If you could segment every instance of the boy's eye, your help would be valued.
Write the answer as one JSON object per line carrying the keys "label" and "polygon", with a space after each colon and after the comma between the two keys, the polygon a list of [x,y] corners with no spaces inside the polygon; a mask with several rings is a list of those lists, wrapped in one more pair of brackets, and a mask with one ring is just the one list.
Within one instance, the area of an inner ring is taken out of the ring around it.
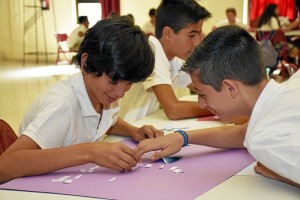
{"label": "boy's eye", "polygon": [[200,98],[204,98],[206,96],[202,94],[198,94],[198,95]]}
{"label": "boy's eye", "polygon": [[109,83],[112,85],[117,85],[118,83],[118,81],[115,81],[109,80]]}

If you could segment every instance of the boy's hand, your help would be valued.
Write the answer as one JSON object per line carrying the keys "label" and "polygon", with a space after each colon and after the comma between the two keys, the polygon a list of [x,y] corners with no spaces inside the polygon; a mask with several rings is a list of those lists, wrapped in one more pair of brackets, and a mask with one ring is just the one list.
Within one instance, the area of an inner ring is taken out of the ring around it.
{"label": "boy's hand", "polygon": [[160,137],[164,135],[164,132],[161,130],[155,128],[151,125],[146,125],[142,126],[142,127],[138,129],[137,133],[133,133],[132,136],[133,140],[138,142],[145,139],[150,138],[155,138]]}
{"label": "boy's hand", "polygon": [[120,171],[127,171],[132,169],[132,167],[136,166],[137,162],[139,161],[139,157],[138,157],[136,152],[132,149],[126,145],[120,142],[112,143],[100,142],[94,144],[98,145],[94,148],[92,150],[91,156],[92,154],[91,162],[92,162],[100,166]]}
{"label": "boy's hand", "polygon": [[151,161],[155,161],[164,157],[172,155],[176,153],[181,150],[182,144],[183,146],[184,141],[183,137],[178,133],[173,133],[162,137],[149,139],[141,141],[138,145],[135,150],[137,152],[137,156],[140,157],[145,153],[152,151],[161,150],[151,155],[150,159]]}

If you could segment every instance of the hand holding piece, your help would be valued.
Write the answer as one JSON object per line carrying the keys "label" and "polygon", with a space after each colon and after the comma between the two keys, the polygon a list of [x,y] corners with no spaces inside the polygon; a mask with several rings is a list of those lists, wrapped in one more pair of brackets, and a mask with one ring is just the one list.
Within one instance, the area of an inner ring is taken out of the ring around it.
{"label": "hand holding piece", "polygon": [[160,150],[162,151],[155,152],[150,158],[151,161],[155,161],[167,156],[173,155],[174,154],[181,150],[182,146],[184,142],[184,138],[178,133],[172,133],[162,137],[149,139],[141,141],[135,149],[136,153],[137,151],[137,156],[140,157],[145,153],[152,151]]}
{"label": "hand holding piece", "polygon": [[97,145],[96,148],[91,148],[90,153],[91,151],[91,158],[90,162],[94,163],[100,166],[121,171],[127,171],[132,169],[132,167],[136,166],[137,162],[139,161],[139,157],[138,157],[136,152],[132,149],[126,145],[120,142],[112,143],[100,142],[102,143],[94,143]]}

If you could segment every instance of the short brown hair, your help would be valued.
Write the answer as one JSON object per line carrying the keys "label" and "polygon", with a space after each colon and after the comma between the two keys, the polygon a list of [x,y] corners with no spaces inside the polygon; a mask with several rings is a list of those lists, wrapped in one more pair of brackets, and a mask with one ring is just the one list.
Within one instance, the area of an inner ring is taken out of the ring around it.
{"label": "short brown hair", "polygon": [[236,9],[234,8],[227,8],[226,10],[226,14],[230,12],[235,14],[233,15],[236,15]]}

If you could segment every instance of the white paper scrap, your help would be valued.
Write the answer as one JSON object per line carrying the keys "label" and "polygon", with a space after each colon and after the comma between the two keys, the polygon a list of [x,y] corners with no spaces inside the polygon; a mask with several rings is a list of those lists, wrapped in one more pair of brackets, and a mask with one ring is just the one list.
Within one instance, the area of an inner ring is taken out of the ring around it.
{"label": "white paper scrap", "polygon": [[63,183],[68,184],[72,183],[73,181],[73,179],[67,179],[63,181]]}
{"label": "white paper scrap", "polygon": [[117,179],[117,177],[114,177],[110,179],[109,178],[108,182],[111,182]]}
{"label": "white paper scrap", "polygon": [[65,176],[63,177],[62,177],[58,179],[52,179],[53,182],[62,182],[71,177],[69,176]]}
{"label": "white paper scrap", "polygon": [[164,167],[164,165],[160,165],[159,169],[163,169]]}
{"label": "white paper scrap", "polygon": [[100,167],[100,166],[99,167],[98,165],[89,169],[94,170]]}
{"label": "white paper scrap", "polygon": [[173,169],[173,173],[183,173],[183,170],[178,168],[174,170]]}
{"label": "white paper scrap", "polygon": [[153,164],[148,164],[144,167],[147,168],[149,168],[153,166]]}
{"label": "white paper scrap", "polygon": [[176,166],[174,166],[169,169],[169,170],[173,171],[179,167]]}
{"label": "white paper scrap", "polygon": [[89,173],[94,173],[95,171],[95,170],[91,168],[89,169],[88,170]]}
{"label": "white paper scrap", "polygon": [[78,175],[73,179],[78,179],[83,175]]}

